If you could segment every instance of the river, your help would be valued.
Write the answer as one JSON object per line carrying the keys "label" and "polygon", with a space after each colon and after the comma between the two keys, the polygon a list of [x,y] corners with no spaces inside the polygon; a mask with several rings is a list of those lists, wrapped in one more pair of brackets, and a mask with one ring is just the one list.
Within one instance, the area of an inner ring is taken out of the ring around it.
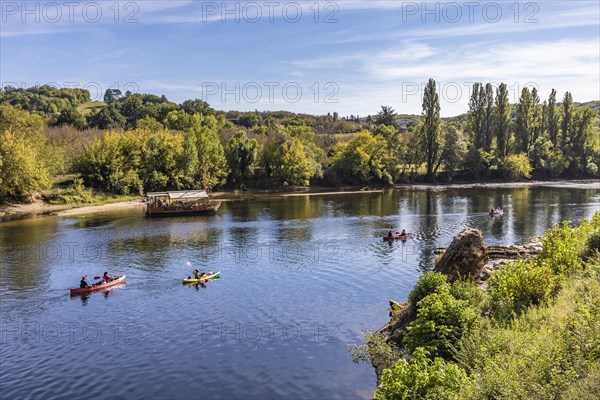
{"label": "river", "polygon": [[[134,210],[64,218],[46,217],[0,223],[0,398],[62,399],[88,397],[99,399],[153,398],[158,399],[239,399],[256,398],[337,399],[370,398],[375,388],[375,373],[370,366],[353,364],[346,348],[361,342],[361,329],[376,329],[388,320],[388,299],[404,300],[420,274],[432,268],[433,248],[447,245],[464,226],[481,229],[487,244],[523,243],[563,220],[580,221],[600,209],[600,183],[559,183],[532,185],[502,185],[415,187],[370,193],[300,196],[267,196],[250,201],[226,201],[217,215],[208,217],[148,219]],[[105,292],[70,298],[68,288],[77,286],[82,275],[100,275],[104,272],[127,275],[127,284]],[[180,280],[192,273],[188,263],[203,270],[221,270],[221,278],[201,286],[184,286]],[[381,240],[390,225],[414,233],[408,242],[386,243]],[[488,210],[499,205],[505,209],[504,217],[489,218]]]}

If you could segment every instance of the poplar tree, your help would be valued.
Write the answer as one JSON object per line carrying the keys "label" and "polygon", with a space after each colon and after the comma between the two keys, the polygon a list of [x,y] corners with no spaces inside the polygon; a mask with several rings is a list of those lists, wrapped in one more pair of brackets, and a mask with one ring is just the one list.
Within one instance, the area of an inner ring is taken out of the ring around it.
{"label": "poplar tree", "polygon": [[441,122],[440,111],[439,97],[437,93],[435,80],[430,78],[425,88],[422,106],[422,114],[421,119],[423,126],[422,130],[424,150],[426,160],[427,176],[431,179],[436,168],[437,159],[439,158],[440,148],[440,126]]}
{"label": "poplar tree", "polygon": [[497,141],[497,154],[499,159],[504,159],[508,154],[508,146],[510,138],[511,108],[509,100],[507,85],[502,82],[496,91],[495,108],[495,121],[494,125]]}

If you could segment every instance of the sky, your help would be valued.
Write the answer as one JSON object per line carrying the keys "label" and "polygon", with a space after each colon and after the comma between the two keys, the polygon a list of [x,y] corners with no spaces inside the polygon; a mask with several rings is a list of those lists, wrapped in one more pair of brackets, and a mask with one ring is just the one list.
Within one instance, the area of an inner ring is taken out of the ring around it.
{"label": "sky", "polygon": [[436,79],[443,117],[467,112],[471,86],[476,82],[508,85],[512,102],[516,101],[523,86],[537,87],[543,101],[554,87],[560,99],[568,90],[578,102],[600,99],[600,1],[417,2],[395,1],[189,1],[179,0],[157,1],[16,1],[0,0],[0,84],[27,88],[42,84],[64,87],[83,87],[89,89],[93,99],[100,99],[108,88],[163,95],[176,102],[197,98],[204,100],[217,110],[286,110],[310,114],[373,115],[384,105],[393,107],[399,113],[420,114],[423,89],[429,78]]}

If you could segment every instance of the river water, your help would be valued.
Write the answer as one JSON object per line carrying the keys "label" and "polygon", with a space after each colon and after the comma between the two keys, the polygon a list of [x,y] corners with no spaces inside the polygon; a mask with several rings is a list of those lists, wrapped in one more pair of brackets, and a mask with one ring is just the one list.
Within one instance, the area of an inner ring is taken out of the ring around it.
{"label": "river water", "polygon": [[[263,398],[275,399],[370,398],[375,388],[375,373],[370,366],[353,364],[346,348],[361,342],[361,329],[376,329],[387,321],[388,299],[404,300],[420,274],[431,268],[434,247],[446,246],[464,226],[482,229],[487,244],[523,243],[563,220],[580,221],[600,209],[600,183],[546,183],[535,186],[413,187],[376,193],[271,197],[224,203],[216,217],[146,219],[135,210],[66,218],[48,217],[0,223],[0,397],[4,399],[58,399],[92,397],[99,399],[192,399],[199,398],[234,399]],[[104,272],[127,275],[127,284],[105,292],[70,298],[68,289],[77,285],[82,275],[100,275]],[[188,263],[203,270],[221,270],[221,278],[201,286],[184,286],[180,281],[191,273]],[[409,241],[390,244],[381,241],[390,225],[414,233]],[[499,205],[507,211],[502,218],[489,218],[488,210]]]}

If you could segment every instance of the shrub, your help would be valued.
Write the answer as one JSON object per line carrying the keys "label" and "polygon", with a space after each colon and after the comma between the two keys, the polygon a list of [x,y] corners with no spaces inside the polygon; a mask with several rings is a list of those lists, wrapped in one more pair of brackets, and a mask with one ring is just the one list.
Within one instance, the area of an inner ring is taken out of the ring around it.
{"label": "shrub", "polygon": [[478,308],[482,306],[486,299],[486,293],[476,284],[472,281],[461,280],[457,280],[451,285],[450,290],[450,294],[455,298],[459,300],[464,300],[468,302],[470,306]]}
{"label": "shrub", "polygon": [[446,281],[446,277],[444,274],[437,272],[427,272],[421,276],[408,296],[409,302],[415,307],[422,299],[433,293],[449,292],[450,286]]}
{"label": "shrub", "polygon": [[502,172],[508,179],[513,180],[524,178],[529,179],[531,175],[532,168],[528,156],[524,153],[520,153],[507,156],[501,168]]}
{"label": "shrub", "polygon": [[68,188],[63,190],[59,193],[53,196],[49,199],[49,203],[57,205],[72,204],[81,204],[90,203],[94,201],[94,196],[92,191],[84,187],[82,178],[76,178],[73,182]]}
{"label": "shrub", "polygon": [[584,250],[582,255],[584,259],[589,259],[595,255],[596,253],[600,253],[600,228],[590,234],[587,239]]}
{"label": "shrub", "polygon": [[393,368],[384,370],[381,379],[380,388],[375,393],[375,399],[379,400],[390,399],[401,399],[405,400],[418,399],[457,399],[460,387],[467,378],[465,371],[453,363],[447,362],[440,358],[430,360],[427,356],[427,351],[418,347],[414,352],[414,358],[409,361],[400,359]]}
{"label": "shrub", "polygon": [[519,314],[531,305],[535,305],[540,304],[557,293],[560,288],[560,279],[553,272],[552,268],[546,263],[539,263],[535,260],[532,259],[528,260],[521,260],[507,265],[492,275],[489,281],[491,298],[493,310],[499,318],[510,316],[513,312]]}
{"label": "shrub", "polygon": [[471,308],[466,300],[456,300],[448,291],[429,294],[417,304],[417,317],[408,327],[403,340],[406,349],[412,354],[418,347],[422,347],[434,356],[441,356],[447,359],[452,358],[452,350],[464,334],[468,333],[475,325],[478,320],[479,316],[475,309]]}
{"label": "shrub", "polygon": [[543,250],[539,258],[544,260],[551,266],[554,273],[567,276],[582,269],[582,261],[580,257],[584,244],[585,236],[582,237],[582,231],[586,230],[586,224],[582,223],[579,228],[573,229],[568,221],[564,221],[561,225],[557,225],[551,230],[546,233],[543,242]]}
{"label": "shrub", "polygon": [[363,336],[364,344],[360,344],[355,347],[347,348],[352,357],[352,361],[355,363],[365,363],[384,368],[392,368],[395,363],[402,355],[401,349],[386,341],[385,335],[375,332],[364,331]]}

